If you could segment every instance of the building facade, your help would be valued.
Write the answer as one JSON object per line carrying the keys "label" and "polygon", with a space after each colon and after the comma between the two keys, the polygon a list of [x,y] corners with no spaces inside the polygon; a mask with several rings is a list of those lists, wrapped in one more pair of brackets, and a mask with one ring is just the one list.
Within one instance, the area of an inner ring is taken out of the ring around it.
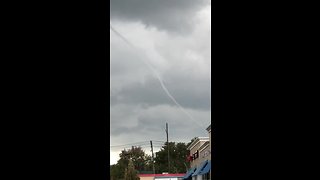
{"label": "building facade", "polygon": [[[207,129],[209,136],[209,143],[210,157],[209,156],[210,160],[210,164],[211,162],[211,152],[212,148],[211,141],[211,124],[207,127],[206,131]],[[211,166],[210,168],[209,179],[211,179]]]}
{"label": "building facade", "polygon": [[201,158],[200,151],[200,147],[202,147],[202,145],[208,142],[209,142],[209,137],[197,137],[189,146],[187,149],[190,151],[191,159],[190,165],[191,167],[195,167],[199,166],[199,165],[203,160],[203,158]]}
{"label": "building facade", "polygon": [[185,180],[210,180],[211,178],[211,125],[206,129],[208,132],[208,137],[196,137],[188,147],[189,152],[190,150],[190,156],[187,158],[190,162],[190,168],[186,174],[183,178]]}
{"label": "building facade", "polygon": [[[208,131],[209,137],[209,147],[211,151],[211,146],[212,148],[211,143],[211,125],[209,125],[206,130]],[[211,155],[210,158],[211,160]]]}

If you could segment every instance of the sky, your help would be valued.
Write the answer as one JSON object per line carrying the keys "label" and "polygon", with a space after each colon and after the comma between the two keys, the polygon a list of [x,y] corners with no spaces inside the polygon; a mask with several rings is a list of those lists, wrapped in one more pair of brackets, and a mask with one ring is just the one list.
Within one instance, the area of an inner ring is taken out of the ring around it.
{"label": "sky", "polygon": [[110,120],[110,164],[116,164],[121,150],[130,148],[132,143],[140,144],[146,153],[150,155],[150,139],[154,145],[154,152],[157,152],[166,139],[165,127],[167,122],[169,127],[169,141],[189,143],[192,138],[209,136],[206,129],[210,124],[211,117],[211,0],[110,0],[110,24],[114,30],[110,29]]}

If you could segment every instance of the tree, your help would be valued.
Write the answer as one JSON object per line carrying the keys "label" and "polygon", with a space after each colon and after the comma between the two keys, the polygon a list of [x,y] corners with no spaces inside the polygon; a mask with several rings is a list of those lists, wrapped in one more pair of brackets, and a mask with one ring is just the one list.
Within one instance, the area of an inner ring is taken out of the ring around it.
{"label": "tree", "polygon": [[[170,142],[168,147],[167,143],[161,148],[159,152],[156,153],[155,162],[156,169],[156,173],[168,172],[171,173],[185,173],[187,170],[189,166],[189,162],[186,161],[186,157],[189,155],[189,151],[187,149],[187,145],[184,143],[180,143]],[[169,146],[170,167],[170,172],[168,169],[168,148]]]}
{"label": "tree", "polygon": [[147,154],[145,155],[144,170],[145,171],[152,171],[153,173],[153,167],[152,156]]}
{"label": "tree", "polygon": [[125,178],[123,179],[128,180],[139,180],[140,178],[138,177],[136,169],[134,167],[133,162],[130,158],[128,166],[125,171]]}
{"label": "tree", "polygon": [[124,170],[117,164],[113,165],[111,165],[110,168],[110,176],[111,180],[122,180],[124,177]]}
{"label": "tree", "polygon": [[146,171],[152,171],[152,166],[151,157],[145,154],[141,147],[134,147],[134,145],[131,149],[127,150],[122,150],[120,154],[119,153],[120,158],[117,163],[117,164],[112,166],[110,170],[110,174],[111,178],[119,180],[124,179],[125,171],[131,159],[134,169],[135,169],[139,172]]}

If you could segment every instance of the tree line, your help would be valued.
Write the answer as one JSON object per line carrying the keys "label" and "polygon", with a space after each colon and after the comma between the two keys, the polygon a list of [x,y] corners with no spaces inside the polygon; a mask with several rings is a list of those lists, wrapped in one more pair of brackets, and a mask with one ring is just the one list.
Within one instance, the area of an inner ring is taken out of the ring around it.
{"label": "tree line", "polygon": [[[132,146],[132,148],[127,150],[123,149],[119,155],[120,158],[115,165],[110,165],[110,176],[111,180],[135,180],[138,173],[144,174],[148,174],[146,173],[153,174],[153,166],[152,157],[144,152],[141,147],[137,146]],[[173,142],[165,143],[158,152],[155,153],[154,162],[155,172],[156,174],[165,172],[172,173],[186,173],[189,167],[190,163],[188,162],[186,157],[190,154],[187,148],[191,143],[192,141],[187,144],[181,142],[177,143]],[[168,148],[169,152],[170,169],[169,170],[168,157]]]}

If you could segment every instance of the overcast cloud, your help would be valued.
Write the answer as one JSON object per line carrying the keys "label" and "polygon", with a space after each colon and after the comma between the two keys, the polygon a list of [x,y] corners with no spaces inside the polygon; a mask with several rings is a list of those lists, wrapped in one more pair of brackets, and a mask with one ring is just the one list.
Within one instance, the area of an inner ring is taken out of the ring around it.
{"label": "overcast cloud", "polygon": [[153,26],[157,27],[160,30],[169,30],[174,32],[185,33],[193,29],[193,25],[197,23],[197,19],[194,18],[196,15],[202,8],[211,2],[207,0],[110,0],[111,8],[111,18],[125,22],[134,21],[143,23],[146,27]]}
{"label": "overcast cloud", "polygon": [[[165,123],[169,123],[169,141],[188,142],[195,136],[207,136],[206,127],[210,124],[211,114],[211,8],[209,0],[111,0],[111,17],[110,22],[114,28],[131,42],[138,50],[131,48],[110,29],[111,44],[111,95],[110,108],[111,118],[110,126],[111,154],[111,164],[116,163],[121,148],[116,148],[112,146],[150,140],[166,140]],[[148,61],[160,76],[166,87],[177,101],[194,119],[189,118],[168,96],[162,88],[160,83],[155,74],[143,61]],[[150,153],[150,147],[145,146],[146,153]]]}

